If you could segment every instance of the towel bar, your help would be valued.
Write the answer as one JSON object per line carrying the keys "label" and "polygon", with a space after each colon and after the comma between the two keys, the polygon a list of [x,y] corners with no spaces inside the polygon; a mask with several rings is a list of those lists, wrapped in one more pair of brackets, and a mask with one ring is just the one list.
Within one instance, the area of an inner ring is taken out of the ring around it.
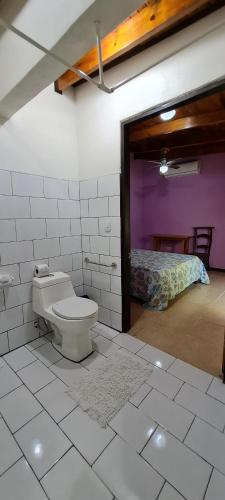
{"label": "towel bar", "polygon": [[117,263],[115,262],[110,263],[112,264],[104,264],[92,261],[87,257],[85,257],[84,260],[85,263],[93,264],[95,265],[99,265],[105,267],[111,267],[115,268],[117,267]]}

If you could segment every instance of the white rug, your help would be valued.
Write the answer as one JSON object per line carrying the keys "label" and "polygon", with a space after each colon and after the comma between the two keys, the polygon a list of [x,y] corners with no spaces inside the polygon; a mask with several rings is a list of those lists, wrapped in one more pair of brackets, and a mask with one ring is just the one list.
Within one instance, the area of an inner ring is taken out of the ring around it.
{"label": "white rug", "polygon": [[106,427],[108,423],[113,417],[124,405],[145,381],[150,375],[152,371],[143,361],[133,354],[120,351],[118,351],[109,357],[102,360],[96,368],[92,368],[89,372],[80,375],[74,386],[67,391],[71,398],[77,402],[83,411],[87,412],[89,416],[98,422],[101,427]]}

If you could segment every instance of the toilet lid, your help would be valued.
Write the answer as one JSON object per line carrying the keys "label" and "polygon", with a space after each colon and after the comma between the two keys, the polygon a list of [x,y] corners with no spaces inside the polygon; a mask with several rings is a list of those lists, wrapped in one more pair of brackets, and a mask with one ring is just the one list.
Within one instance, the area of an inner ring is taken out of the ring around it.
{"label": "toilet lid", "polygon": [[93,301],[85,298],[81,298],[74,296],[76,297],[71,297],[60,301],[56,303],[52,306],[53,312],[57,315],[65,319],[82,319],[91,317],[92,315],[96,313],[98,309],[98,305]]}

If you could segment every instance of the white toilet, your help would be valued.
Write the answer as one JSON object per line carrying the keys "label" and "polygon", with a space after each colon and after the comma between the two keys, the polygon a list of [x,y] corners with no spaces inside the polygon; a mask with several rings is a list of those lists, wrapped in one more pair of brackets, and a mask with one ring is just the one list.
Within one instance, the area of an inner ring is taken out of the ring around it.
{"label": "white toilet", "polygon": [[78,362],[88,356],[92,351],[92,344],[89,332],[90,328],[97,322],[98,306],[95,302],[88,299],[77,297],[73,288],[70,276],[62,272],[56,272],[44,277],[33,277],[33,311],[50,322],[54,331],[53,345],[62,355],[71,360]]}

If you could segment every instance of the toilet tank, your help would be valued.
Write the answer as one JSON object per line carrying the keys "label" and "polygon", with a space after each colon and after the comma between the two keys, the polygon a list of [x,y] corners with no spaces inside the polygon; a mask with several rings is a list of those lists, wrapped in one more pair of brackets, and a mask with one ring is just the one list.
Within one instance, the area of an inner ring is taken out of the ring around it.
{"label": "toilet tank", "polygon": [[33,311],[42,316],[42,312],[50,306],[55,303],[66,298],[68,298],[75,295],[70,276],[68,274],[61,272],[56,272],[49,274],[51,275],[41,278],[35,277],[33,278],[32,297],[32,303]]}

